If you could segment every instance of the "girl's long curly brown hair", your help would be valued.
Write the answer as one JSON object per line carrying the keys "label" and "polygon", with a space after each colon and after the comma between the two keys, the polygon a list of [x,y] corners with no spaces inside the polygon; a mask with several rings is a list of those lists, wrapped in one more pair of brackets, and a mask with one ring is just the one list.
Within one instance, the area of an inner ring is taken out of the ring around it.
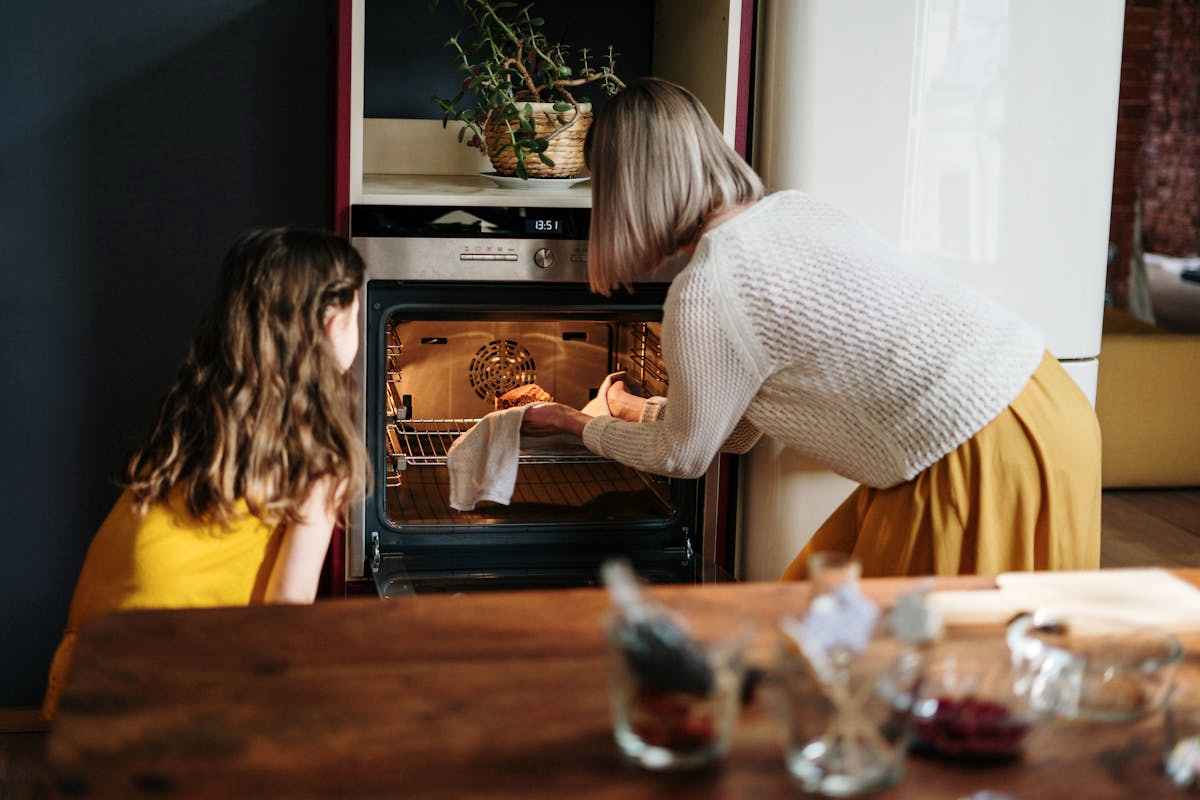
{"label": "girl's long curly brown hair", "polygon": [[354,388],[348,375],[342,372],[323,326],[327,312],[351,306],[365,274],[361,257],[347,241],[326,232],[291,228],[252,230],[238,239],[225,256],[219,298],[200,328],[146,442],[129,460],[124,476],[140,513],[179,490],[193,518],[225,524],[236,516],[235,503],[244,499],[253,515],[276,522],[298,522],[298,509],[315,482],[329,477],[342,498],[358,496],[367,481],[368,460],[354,424]]}

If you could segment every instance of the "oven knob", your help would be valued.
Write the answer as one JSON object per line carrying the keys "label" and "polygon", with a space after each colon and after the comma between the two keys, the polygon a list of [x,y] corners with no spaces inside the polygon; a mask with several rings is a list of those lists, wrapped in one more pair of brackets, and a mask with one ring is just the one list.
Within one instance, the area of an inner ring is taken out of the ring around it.
{"label": "oven knob", "polygon": [[548,248],[541,248],[534,253],[534,261],[536,266],[544,270],[549,269],[554,266],[554,253]]}

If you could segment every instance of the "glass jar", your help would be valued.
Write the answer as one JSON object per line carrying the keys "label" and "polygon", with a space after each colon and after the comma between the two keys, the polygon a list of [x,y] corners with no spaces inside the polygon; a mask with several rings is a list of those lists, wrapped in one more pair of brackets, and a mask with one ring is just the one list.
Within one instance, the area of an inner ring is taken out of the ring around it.
{"label": "glass jar", "polygon": [[912,701],[922,674],[922,656],[916,647],[891,636],[878,610],[859,590],[860,565],[842,554],[818,553],[810,558],[808,566],[812,592],[805,617],[783,620],[785,635],[779,660],[788,723],[786,753],[787,769],[805,792],[826,797],[849,797],[874,792],[898,783],[902,777],[911,728]]}
{"label": "glass jar", "polygon": [[927,654],[921,685],[913,706],[914,750],[948,759],[978,762],[1003,761],[1020,757],[1027,737],[1039,721],[1014,686],[1015,678],[1002,641],[973,638],[941,642]]}
{"label": "glass jar", "polygon": [[611,618],[608,626],[611,660],[610,701],[615,739],[623,755],[640,766],[653,770],[680,770],[700,767],[721,759],[728,752],[740,710],[740,698],[745,672],[745,652],[754,632],[750,624],[732,614],[709,611],[693,620],[675,609],[660,609],[670,621],[654,635],[652,645],[639,653],[637,644],[631,645],[627,620]]}

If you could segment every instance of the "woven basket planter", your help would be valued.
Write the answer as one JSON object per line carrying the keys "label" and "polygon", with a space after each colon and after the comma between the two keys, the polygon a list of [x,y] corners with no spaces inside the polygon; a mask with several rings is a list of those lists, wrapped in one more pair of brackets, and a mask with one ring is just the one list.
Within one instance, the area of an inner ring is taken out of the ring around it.
{"label": "woven basket planter", "polygon": [[[585,172],[583,146],[585,137],[592,120],[591,104],[580,104],[578,113],[574,110],[563,112],[553,111],[553,103],[531,103],[536,134],[540,138],[559,132],[550,140],[545,155],[556,165],[550,168],[534,154],[526,154],[525,167],[529,178],[558,178],[577,177]],[[486,147],[493,167],[500,176],[516,176],[517,160],[512,148],[502,149],[510,140],[507,126],[503,120],[493,120],[484,130]]]}

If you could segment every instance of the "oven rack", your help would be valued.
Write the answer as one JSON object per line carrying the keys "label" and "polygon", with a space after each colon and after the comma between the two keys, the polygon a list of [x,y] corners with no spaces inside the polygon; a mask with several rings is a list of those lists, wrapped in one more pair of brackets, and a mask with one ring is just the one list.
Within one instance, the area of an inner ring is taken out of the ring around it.
{"label": "oven rack", "polygon": [[[447,453],[454,440],[478,423],[478,419],[461,418],[457,419],[415,419],[387,424],[388,453],[395,461],[396,468],[402,470],[409,466],[446,466]],[[519,457],[519,464],[596,464],[610,461],[587,450],[576,440],[567,440],[562,436],[547,437],[541,448],[524,450]]]}
{"label": "oven rack", "polygon": [[669,379],[665,366],[660,337],[646,323],[630,327],[628,334],[628,344],[619,357],[623,370],[643,389],[659,394],[665,395]]}

